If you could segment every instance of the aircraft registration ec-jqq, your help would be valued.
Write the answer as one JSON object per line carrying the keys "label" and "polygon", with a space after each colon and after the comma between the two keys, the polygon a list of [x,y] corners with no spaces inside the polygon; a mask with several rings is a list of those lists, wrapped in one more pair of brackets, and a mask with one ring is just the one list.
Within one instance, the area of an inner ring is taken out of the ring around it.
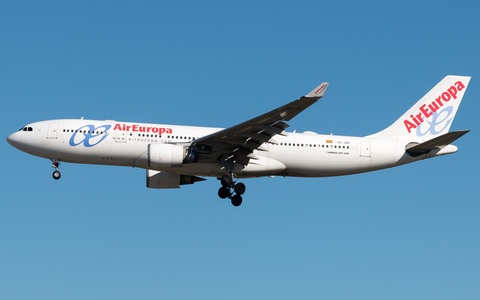
{"label": "aircraft registration ec-jqq", "polygon": [[45,121],[29,124],[7,137],[8,143],[24,152],[51,160],[55,169],[53,179],[60,179],[59,162],[106,165],[127,166],[146,169],[147,188],[174,188],[204,180],[201,176],[218,178],[222,184],[217,194],[222,198],[229,198],[234,206],[240,206],[246,185],[236,180],[239,178],[250,178],[267,176],[322,177],[348,175],[394,167],[441,155],[456,153],[457,147],[450,144],[465,134],[469,130],[448,132],[471,78],[463,76],[447,76],[389,127],[377,133],[363,137],[324,135],[308,131],[300,133],[286,131],[289,121],[324,96],[329,83],[323,83],[305,96],[260,116],[226,129],[218,128],[125,122],[109,120],[101,121],[78,119],[66,119]]}

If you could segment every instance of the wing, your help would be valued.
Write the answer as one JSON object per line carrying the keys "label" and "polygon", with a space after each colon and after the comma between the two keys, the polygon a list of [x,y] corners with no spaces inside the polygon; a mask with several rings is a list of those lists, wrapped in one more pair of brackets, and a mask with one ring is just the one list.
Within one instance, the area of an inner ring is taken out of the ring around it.
{"label": "wing", "polygon": [[268,149],[262,145],[265,143],[278,144],[274,138],[277,134],[287,136],[285,130],[289,125],[283,121],[289,121],[301,112],[313,104],[319,99],[322,98],[329,84],[324,82],[307,95],[267,113],[247,121],[226,129],[224,129],[196,140],[194,146],[204,158],[217,159],[224,154],[234,155],[236,162],[246,165],[250,159],[258,159],[253,153],[254,150],[265,151]]}

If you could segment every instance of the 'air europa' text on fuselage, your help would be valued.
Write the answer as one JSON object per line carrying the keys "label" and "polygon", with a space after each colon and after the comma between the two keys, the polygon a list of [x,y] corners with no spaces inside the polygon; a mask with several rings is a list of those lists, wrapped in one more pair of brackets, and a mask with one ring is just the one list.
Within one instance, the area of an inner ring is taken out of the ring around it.
{"label": "'air europa' text on fuselage", "polygon": [[408,120],[404,120],[405,126],[409,133],[410,133],[412,129],[416,129],[425,119],[429,117],[441,107],[447,102],[453,99],[457,99],[457,95],[458,91],[462,91],[465,87],[461,81],[458,81],[444,92],[427,106],[425,103],[419,109],[419,113],[415,115],[410,115],[411,120],[412,118],[413,123]]}
{"label": "'air europa' text on fuselage", "polygon": [[143,126],[135,124],[131,125],[121,124],[116,124],[113,130],[123,131],[142,132],[151,133],[162,134],[164,133],[171,134],[173,133],[172,128]]}

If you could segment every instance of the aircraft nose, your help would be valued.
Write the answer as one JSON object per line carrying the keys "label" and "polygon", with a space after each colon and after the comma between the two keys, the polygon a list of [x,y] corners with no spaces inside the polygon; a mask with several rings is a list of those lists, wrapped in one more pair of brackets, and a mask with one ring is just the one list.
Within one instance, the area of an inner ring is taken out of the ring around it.
{"label": "aircraft nose", "polygon": [[7,142],[14,147],[18,148],[17,147],[17,145],[15,137],[16,133],[17,132],[10,134],[7,138]]}

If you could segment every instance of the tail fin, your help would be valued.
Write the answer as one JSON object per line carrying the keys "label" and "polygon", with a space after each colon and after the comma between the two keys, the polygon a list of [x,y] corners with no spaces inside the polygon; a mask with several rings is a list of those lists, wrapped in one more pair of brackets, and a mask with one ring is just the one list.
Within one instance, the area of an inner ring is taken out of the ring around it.
{"label": "tail fin", "polygon": [[372,137],[401,137],[424,140],[425,141],[439,136],[448,132],[469,83],[471,77],[465,76],[454,76],[448,75],[441,81],[414,105],[395,122],[387,128],[371,136]]}

